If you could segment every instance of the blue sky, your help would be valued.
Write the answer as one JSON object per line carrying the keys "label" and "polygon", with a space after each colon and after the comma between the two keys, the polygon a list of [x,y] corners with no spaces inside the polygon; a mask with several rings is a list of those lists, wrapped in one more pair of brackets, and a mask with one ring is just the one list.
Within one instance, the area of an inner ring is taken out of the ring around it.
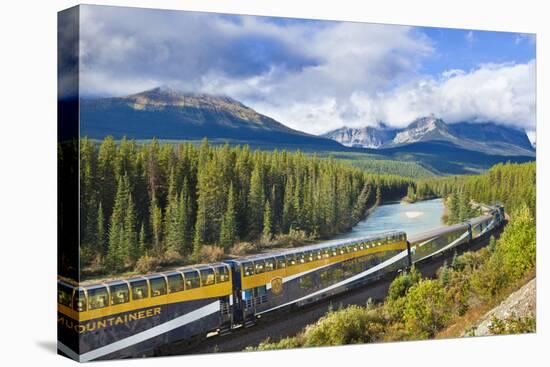
{"label": "blue sky", "polygon": [[480,64],[495,63],[499,64],[506,63],[525,63],[535,58],[535,34],[522,34],[507,32],[498,32],[441,28],[418,27],[417,30],[427,35],[434,44],[436,51],[436,57],[428,59],[423,62],[423,71],[429,74],[436,75],[450,69],[456,69],[469,70],[477,68]]}
{"label": "blue sky", "polygon": [[164,85],[185,91],[227,95],[293,128],[317,134],[343,126],[374,126],[383,121],[393,126],[404,126],[417,117],[433,113],[451,123],[462,121],[490,121],[526,129],[533,137],[535,129],[535,36],[514,33],[327,21],[320,21],[116,7],[83,6],[81,10],[80,81],[81,95],[85,97],[121,96]]}

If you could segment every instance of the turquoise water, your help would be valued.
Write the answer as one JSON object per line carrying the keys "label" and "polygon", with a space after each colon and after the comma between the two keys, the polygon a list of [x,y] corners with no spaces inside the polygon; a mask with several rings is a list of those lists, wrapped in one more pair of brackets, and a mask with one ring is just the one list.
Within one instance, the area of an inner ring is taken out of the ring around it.
{"label": "turquoise water", "polygon": [[359,237],[372,234],[393,230],[403,230],[409,236],[445,226],[441,219],[444,211],[444,207],[442,199],[434,199],[410,204],[402,203],[393,203],[379,206],[370,214],[368,218],[358,223],[350,232],[334,237],[334,239],[343,239]]}

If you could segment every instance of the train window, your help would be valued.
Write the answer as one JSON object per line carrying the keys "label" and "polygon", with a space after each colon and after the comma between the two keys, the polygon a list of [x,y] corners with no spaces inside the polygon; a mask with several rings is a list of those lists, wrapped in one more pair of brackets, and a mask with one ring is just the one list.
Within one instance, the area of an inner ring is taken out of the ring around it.
{"label": "train window", "polygon": [[364,244],[363,242],[359,244],[359,250],[364,250],[365,248],[365,242]]}
{"label": "train window", "polygon": [[301,253],[297,254],[297,260],[298,264],[302,264],[306,262],[306,254],[304,253]]}
{"label": "train window", "polygon": [[252,262],[245,262],[247,263],[243,263],[242,266],[243,274],[245,277],[248,276],[254,275],[254,267]]}
{"label": "train window", "polygon": [[73,294],[73,287],[60,283],[58,283],[58,303],[69,307],[71,306]]}
{"label": "train window", "polygon": [[111,285],[110,288],[111,300],[111,304],[114,305],[125,303],[129,301],[129,293],[128,286],[125,284],[120,284],[118,285]]}
{"label": "train window", "polygon": [[190,270],[192,271],[188,271],[184,272],[185,285],[185,289],[187,290],[196,288],[200,287],[200,282],[198,272],[194,270]]}
{"label": "train window", "polygon": [[143,299],[148,297],[149,296],[148,292],[148,288],[147,281],[145,280],[137,280],[135,281],[130,281],[130,284],[132,292],[132,299],[135,300]]}
{"label": "train window", "polygon": [[275,260],[274,258],[270,258],[265,260],[265,270],[266,272],[273,271],[275,268]]}
{"label": "train window", "polygon": [[286,256],[288,266],[293,266],[297,264],[298,260],[298,258],[296,254],[291,254]]}
{"label": "train window", "polygon": [[219,266],[216,270],[216,282],[219,283],[228,282],[229,280],[229,272],[226,266]]}
{"label": "train window", "polygon": [[322,253],[319,249],[318,251],[315,251],[314,254],[314,260],[321,260],[322,258]]}
{"label": "train window", "polygon": [[276,258],[277,269],[282,269],[286,267],[285,257],[284,256],[280,256]]}
{"label": "train window", "polygon": [[259,274],[264,272],[265,270],[265,261],[263,260],[255,260],[254,263],[255,274]]}
{"label": "train window", "polygon": [[356,244],[354,245],[353,246],[353,250],[354,252],[358,251],[358,245]]}
{"label": "train window", "polygon": [[84,290],[78,290],[75,294],[75,296],[73,300],[73,309],[79,312],[87,311],[86,310],[86,296]]}
{"label": "train window", "polygon": [[184,284],[183,279],[181,274],[172,274],[167,276],[168,285],[169,291],[169,293],[179,292],[184,290]]}
{"label": "train window", "polygon": [[322,257],[325,258],[329,258],[330,256],[330,250],[328,249],[324,249],[322,253]]}
{"label": "train window", "polygon": [[165,295],[166,295],[167,291],[167,289],[166,280],[162,277],[156,277],[158,278],[153,278],[148,281],[150,281],[151,291],[151,296],[154,297]]}
{"label": "train window", "polygon": [[314,257],[313,253],[314,252],[308,251],[304,253],[304,258],[306,262],[310,262],[314,260]]}
{"label": "train window", "polygon": [[331,256],[337,256],[338,254],[338,249],[336,248],[330,248],[330,251],[329,249]]}
{"label": "train window", "polygon": [[209,268],[210,269],[202,269],[200,270],[201,282],[201,286],[206,286],[215,284],[215,277],[214,270]]}
{"label": "train window", "polygon": [[88,292],[88,308],[91,310],[102,308],[108,306],[108,293],[106,287],[97,287],[99,288],[89,289]]}

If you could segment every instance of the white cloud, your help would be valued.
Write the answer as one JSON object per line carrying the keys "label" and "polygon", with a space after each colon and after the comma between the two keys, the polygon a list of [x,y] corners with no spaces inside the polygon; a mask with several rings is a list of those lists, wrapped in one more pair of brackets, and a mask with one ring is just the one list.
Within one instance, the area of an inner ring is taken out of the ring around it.
{"label": "white cloud", "polygon": [[466,33],[465,38],[467,42],[471,44],[475,42],[476,39],[473,31],[471,29],[470,31]]}
{"label": "white cloud", "polygon": [[[535,61],[524,64],[486,64],[472,70],[449,70],[436,77],[420,75],[420,66],[426,58],[434,56],[434,44],[424,34],[411,27],[360,23],[273,20],[269,18],[241,16],[222,16],[207,13],[173,12],[138,9],[83,6],[81,33],[81,89],[85,95],[121,95],[139,92],[160,85],[170,85],[185,90],[228,95],[294,128],[312,133],[321,133],[338,127],[374,125],[382,121],[398,126],[405,125],[417,117],[433,113],[452,123],[463,120],[495,122],[523,127],[530,131],[535,130]],[[475,41],[475,34],[470,32],[464,37]]]}

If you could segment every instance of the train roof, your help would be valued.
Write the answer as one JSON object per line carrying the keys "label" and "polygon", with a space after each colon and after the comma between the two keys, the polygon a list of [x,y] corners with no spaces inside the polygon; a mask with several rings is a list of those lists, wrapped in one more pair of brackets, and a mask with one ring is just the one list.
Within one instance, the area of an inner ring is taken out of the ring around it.
{"label": "train roof", "polygon": [[245,256],[230,260],[239,264],[250,261],[259,260],[298,253],[309,251],[314,251],[336,246],[343,246],[365,241],[370,241],[386,237],[391,235],[406,234],[404,231],[399,231],[396,230],[392,231],[388,231],[376,234],[348,239],[332,240],[316,244],[294,248],[263,253]]}
{"label": "train roof", "polygon": [[426,240],[430,238],[455,231],[460,229],[464,229],[468,228],[468,224],[465,222],[460,223],[449,226],[443,227],[413,235],[408,238],[410,243]]}
{"label": "train roof", "polygon": [[142,279],[152,279],[165,276],[177,274],[188,271],[198,271],[208,269],[223,267],[227,268],[229,265],[223,262],[218,262],[212,263],[191,265],[174,268],[163,271],[137,275],[133,275],[126,277],[118,277],[99,279],[90,280],[78,283],[68,279],[59,279],[58,281],[74,287],[83,287],[87,289],[91,289],[108,285],[125,284],[126,281],[134,281]]}

